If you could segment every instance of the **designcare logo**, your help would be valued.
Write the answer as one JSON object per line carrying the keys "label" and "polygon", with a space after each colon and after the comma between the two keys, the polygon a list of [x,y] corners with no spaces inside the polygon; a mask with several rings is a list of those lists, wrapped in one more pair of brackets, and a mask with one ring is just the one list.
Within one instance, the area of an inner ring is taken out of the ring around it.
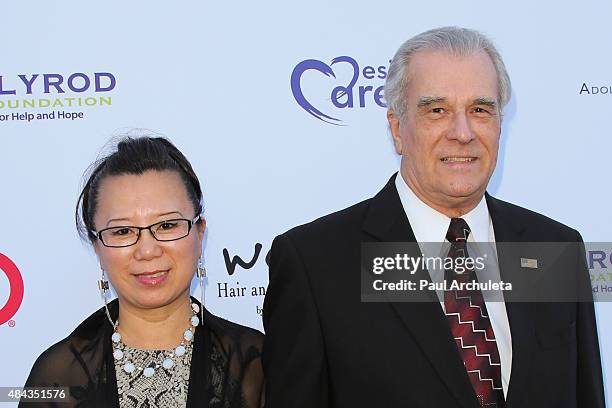
{"label": "designcare logo", "polygon": [[70,74],[57,73],[6,75],[0,75],[0,122],[18,121],[31,122],[35,120],[49,120],[66,119],[70,120],[83,119],[85,115],[85,109],[99,108],[112,105],[112,91],[117,87],[117,80],[114,74],[107,72],[95,72],[91,73],[75,72]]}
{"label": "designcare logo", "polygon": [[[291,88],[293,96],[300,107],[316,118],[324,122],[335,125],[344,125],[343,120],[337,117],[343,110],[361,108],[365,108],[372,105],[387,108],[384,99],[384,81],[387,76],[387,65],[374,66],[368,65],[361,67],[355,59],[349,56],[339,56],[332,59],[330,65],[318,59],[309,59],[302,61],[296,65],[291,74]],[[303,78],[313,73],[337,80],[335,85],[325,92],[324,97],[319,98],[315,104],[315,98],[306,96],[315,93],[314,87],[305,87]],[[347,71],[348,75],[342,75]]]}
{"label": "designcare logo", "polygon": [[24,285],[21,273],[15,264],[6,256],[0,253],[0,270],[7,276],[9,283],[9,296],[7,302],[0,310],[0,326],[7,322],[11,325],[12,320],[11,320],[18,310],[22,302],[24,293]]}

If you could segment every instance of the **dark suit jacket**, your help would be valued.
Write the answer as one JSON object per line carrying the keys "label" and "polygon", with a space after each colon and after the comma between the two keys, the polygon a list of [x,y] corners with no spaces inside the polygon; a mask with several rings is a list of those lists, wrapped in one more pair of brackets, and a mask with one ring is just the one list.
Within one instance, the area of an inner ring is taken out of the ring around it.
{"label": "dark suit jacket", "polygon": [[[375,197],[282,234],[274,240],[270,257],[270,281],[264,304],[263,319],[266,334],[262,359],[266,381],[266,408],[443,407],[478,408],[478,403],[439,302],[419,303],[361,303],[360,298],[360,269],[361,242],[401,242],[416,241],[402,206],[392,178]],[[604,407],[602,376],[593,303],[507,303],[506,307],[511,330],[513,356],[507,404],[510,408],[574,407],[587,408]],[[578,232],[541,215],[488,196],[486,198],[497,242],[581,242]],[[585,263],[580,261],[580,275],[586,285],[590,284]],[[504,253],[499,253],[500,270],[503,275]]]}

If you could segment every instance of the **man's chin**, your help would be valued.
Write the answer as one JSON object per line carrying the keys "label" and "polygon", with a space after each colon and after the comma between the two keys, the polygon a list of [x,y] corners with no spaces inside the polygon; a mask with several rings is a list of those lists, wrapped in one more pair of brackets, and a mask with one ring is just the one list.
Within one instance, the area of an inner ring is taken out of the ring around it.
{"label": "man's chin", "polygon": [[445,190],[445,194],[449,196],[449,198],[454,198],[459,199],[464,198],[468,198],[472,197],[476,195],[482,195],[484,191],[481,185],[477,185],[476,183],[472,182],[460,181],[452,182]]}
{"label": "man's chin", "polygon": [[456,206],[463,207],[466,205],[470,206],[472,203],[474,206],[482,199],[485,190],[482,186],[471,183],[465,183],[459,184],[459,183],[448,186],[446,190],[442,193],[447,197],[448,202]]}

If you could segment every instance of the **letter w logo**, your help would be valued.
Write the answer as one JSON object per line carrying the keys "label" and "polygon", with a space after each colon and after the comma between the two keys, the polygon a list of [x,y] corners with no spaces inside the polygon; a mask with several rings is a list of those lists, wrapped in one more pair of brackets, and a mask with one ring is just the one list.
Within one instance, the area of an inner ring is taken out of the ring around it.
{"label": "letter w logo", "polygon": [[249,269],[253,267],[257,261],[260,254],[262,248],[262,244],[256,242],[255,247],[255,251],[254,255],[250,261],[246,262],[241,258],[237,255],[231,258],[229,252],[226,248],[223,249],[223,253],[226,267],[227,271],[230,276],[234,274],[237,265],[245,269]]}

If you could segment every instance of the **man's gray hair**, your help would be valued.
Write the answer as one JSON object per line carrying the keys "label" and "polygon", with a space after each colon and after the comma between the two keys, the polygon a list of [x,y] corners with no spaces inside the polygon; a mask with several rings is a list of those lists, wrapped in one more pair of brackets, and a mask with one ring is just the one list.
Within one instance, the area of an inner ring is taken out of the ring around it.
{"label": "man's gray hair", "polygon": [[458,56],[467,56],[484,50],[491,59],[496,70],[498,81],[498,102],[501,110],[510,100],[511,92],[511,83],[502,58],[493,44],[487,37],[475,30],[458,27],[443,27],[430,30],[417,35],[403,43],[396,53],[391,62],[385,84],[384,93],[388,108],[402,119],[406,108],[405,91],[408,81],[408,68],[411,58],[417,51],[426,49],[446,51]]}

